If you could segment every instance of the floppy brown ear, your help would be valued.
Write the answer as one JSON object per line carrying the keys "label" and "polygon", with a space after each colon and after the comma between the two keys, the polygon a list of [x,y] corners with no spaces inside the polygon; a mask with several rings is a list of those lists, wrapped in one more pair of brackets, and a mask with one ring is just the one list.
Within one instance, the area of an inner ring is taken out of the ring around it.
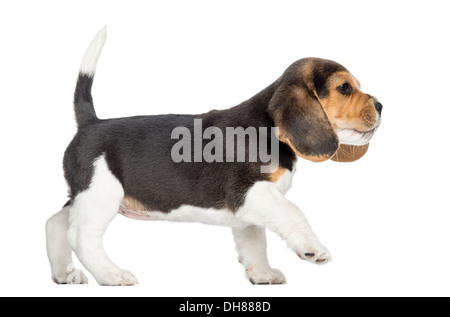
{"label": "floppy brown ear", "polygon": [[330,158],[334,161],[339,162],[352,162],[357,160],[363,156],[366,153],[369,146],[369,142],[368,144],[360,146],[341,144],[340,145],[338,150],[335,155]]}
{"label": "floppy brown ear", "polygon": [[317,162],[324,161],[332,157],[338,149],[339,145],[339,140],[330,123],[321,105],[318,101],[313,92],[309,91],[307,87],[300,87],[296,85],[284,85],[279,87],[272,97],[268,109],[277,127],[279,127],[279,139],[290,146],[297,155],[306,159]]}

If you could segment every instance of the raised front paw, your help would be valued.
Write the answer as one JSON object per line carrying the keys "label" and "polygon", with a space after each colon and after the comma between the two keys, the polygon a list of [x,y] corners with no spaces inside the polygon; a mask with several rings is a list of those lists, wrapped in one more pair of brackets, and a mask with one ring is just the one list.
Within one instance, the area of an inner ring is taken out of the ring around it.
{"label": "raised front paw", "polygon": [[330,252],[322,245],[318,242],[317,243],[311,244],[307,244],[296,251],[297,255],[302,259],[312,263],[319,264],[325,264],[331,261],[332,259]]}

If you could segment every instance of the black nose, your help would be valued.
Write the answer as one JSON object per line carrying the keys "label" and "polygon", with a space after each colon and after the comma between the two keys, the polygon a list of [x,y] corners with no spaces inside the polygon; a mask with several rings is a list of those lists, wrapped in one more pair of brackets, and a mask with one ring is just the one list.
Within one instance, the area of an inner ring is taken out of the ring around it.
{"label": "black nose", "polygon": [[374,104],[376,110],[381,114],[382,109],[383,107],[381,103],[377,102],[376,101],[375,106]]}

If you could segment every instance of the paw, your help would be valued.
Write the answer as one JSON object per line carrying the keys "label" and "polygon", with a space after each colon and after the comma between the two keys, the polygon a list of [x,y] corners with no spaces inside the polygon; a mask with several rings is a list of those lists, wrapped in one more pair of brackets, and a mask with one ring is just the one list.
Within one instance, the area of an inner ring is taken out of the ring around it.
{"label": "paw", "polygon": [[118,269],[113,271],[107,272],[103,274],[99,278],[97,275],[96,279],[99,284],[105,286],[131,286],[137,284],[138,284],[138,282],[135,276],[130,272],[126,270],[125,270]]}
{"label": "paw", "polygon": [[271,268],[257,269],[252,268],[248,268],[246,271],[249,279],[252,284],[285,284],[286,280],[283,274],[280,270]]}
{"label": "paw", "polygon": [[307,245],[300,249],[302,251],[296,251],[297,255],[302,259],[315,264],[325,264],[331,261],[332,259],[330,252],[323,246],[319,243],[314,244],[316,245]]}
{"label": "paw", "polygon": [[55,283],[60,284],[86,284],[88,283],[88,279],[82,271],[78,269],[75,269],[72,264],[70,265],[69,265],[66,272],[59,274],[52,275],[52,278]]}

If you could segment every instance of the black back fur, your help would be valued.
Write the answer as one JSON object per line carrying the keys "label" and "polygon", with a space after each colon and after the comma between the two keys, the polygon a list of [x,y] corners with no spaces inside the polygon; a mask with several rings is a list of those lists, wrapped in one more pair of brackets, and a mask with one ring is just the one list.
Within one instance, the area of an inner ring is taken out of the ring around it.
{"label": "black back fur", "polygon": [[[95,111],[90,107],[92,100],[86,94],[93,80],[85,76],[79,76],[75,97],[75,106],[81,100],[84,104],[79,109],[75,108],[79,130],[65,152],[64,163],[65,176],[70,187],[70,195],[73,200],[79,192],[88,189],[93,173],[93,161],[104,153],[110,169],[122,184],[126,196],[130,196],[143,204],[150,210],[168,212],[184,204],[207,208],[225,208],[235,211],[242,205],[247,191],[256,181],[268,180],[269,174],[260,173],[260,168],[263,162],[225,162],[183,162],[175,163],[171,157],[171,148],[178,140],[171,140],[172,130],[177,127],[188,127],[193,137],[194,119],[202,119],[202,130],[213,126],[221,129],[225,137],[225,127],[256,127],[267,127],[269,132],[274,125],[266,110],[268,104],[276,87],[274,83],[252,98],[235,107],[225,110],[215,110],[199,115],[165,115],[141,116],[102,120],[96,118]],[[286,145],[280,142],[280,167],[292,170],[296,157],[293,151]],[[262,136],[268,138],[267,143],[270,149],[270,134]],[[210,141],[203,139],[203,146]],[[87,111],[81,110],[87,105]]]}

